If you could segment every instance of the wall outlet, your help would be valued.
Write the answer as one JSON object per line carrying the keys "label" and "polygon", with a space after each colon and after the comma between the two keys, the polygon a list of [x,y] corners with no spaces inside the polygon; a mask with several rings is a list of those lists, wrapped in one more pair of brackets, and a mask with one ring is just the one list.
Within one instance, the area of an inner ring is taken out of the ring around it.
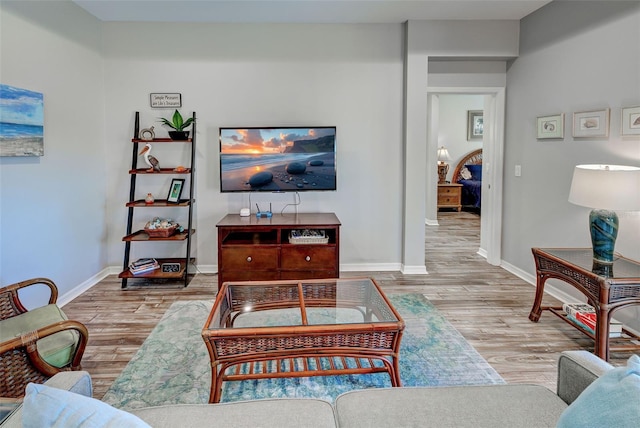
{"label": "wall outlet", "polygon": [[515,175],[516,177],[520,177],[521,175],[521,165],[515,165]]}

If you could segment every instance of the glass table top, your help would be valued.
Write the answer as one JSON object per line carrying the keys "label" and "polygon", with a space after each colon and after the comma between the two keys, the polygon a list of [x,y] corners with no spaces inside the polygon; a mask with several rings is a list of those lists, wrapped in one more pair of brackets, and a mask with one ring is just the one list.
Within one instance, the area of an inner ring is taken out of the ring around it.
{"label": "glass table top", "polygon": [[297,281],[234,282],[223,285],[215,302],[209,324],[204,328],[213,329],[274,327],[283,326],[301,326],[397,322],[400,318],[377,284],[371,278],[358,278],[354,279],[336,279]]}
{"label": "glass table top", "polygon": [[603,266],[597,266],[594,262],[592,249],[588,248],[578,249],[580,248],[541,248],[540,250],[546,253],[570,263],[584,270],[593,272],[602,276],[612,277],[617,279],[636,278],[640,278],[640,262],[622,257],[616,254],[614,261],[608,272],[612,272],[612,275],[602,274]]}

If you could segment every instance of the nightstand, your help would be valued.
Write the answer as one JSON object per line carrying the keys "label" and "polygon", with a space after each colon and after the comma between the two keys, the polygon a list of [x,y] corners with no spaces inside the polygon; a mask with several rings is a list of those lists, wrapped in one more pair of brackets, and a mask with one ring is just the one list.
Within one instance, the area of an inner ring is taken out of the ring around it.
{"label": "nightstand", "polygon": [[461,210],[461,206],[462,184],[438,184],[437,202],[437,206],[438,210],[442,208],[453,208],[460,212]]}

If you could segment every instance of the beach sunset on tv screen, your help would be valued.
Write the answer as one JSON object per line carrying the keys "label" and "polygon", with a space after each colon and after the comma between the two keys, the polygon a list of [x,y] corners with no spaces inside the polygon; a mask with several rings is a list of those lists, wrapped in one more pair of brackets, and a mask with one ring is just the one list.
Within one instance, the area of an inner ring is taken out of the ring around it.
{"label": "beach sunset on tv screen", "polygon": [[336,190],[336,152],[335,147],[336,127],[322,127],[252,128],[220,128],[220,172],[222,192],[262,191],[309,191]]}

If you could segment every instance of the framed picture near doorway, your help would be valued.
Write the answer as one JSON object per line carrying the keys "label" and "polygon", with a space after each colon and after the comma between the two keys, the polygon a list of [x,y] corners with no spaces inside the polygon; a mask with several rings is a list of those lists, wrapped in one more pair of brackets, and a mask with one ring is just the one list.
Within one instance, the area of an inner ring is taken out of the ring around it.
{"label": "framed picture near doorway", "polygon": [[559,114],[547,116],[537,117],[537,139],[564,139],[564,113]]}
{"label": "framed picture near doorway", "polygon": [[477,140],[481,140],[483,137],[483,110],[468,110],[467,113],[467,141]]}

